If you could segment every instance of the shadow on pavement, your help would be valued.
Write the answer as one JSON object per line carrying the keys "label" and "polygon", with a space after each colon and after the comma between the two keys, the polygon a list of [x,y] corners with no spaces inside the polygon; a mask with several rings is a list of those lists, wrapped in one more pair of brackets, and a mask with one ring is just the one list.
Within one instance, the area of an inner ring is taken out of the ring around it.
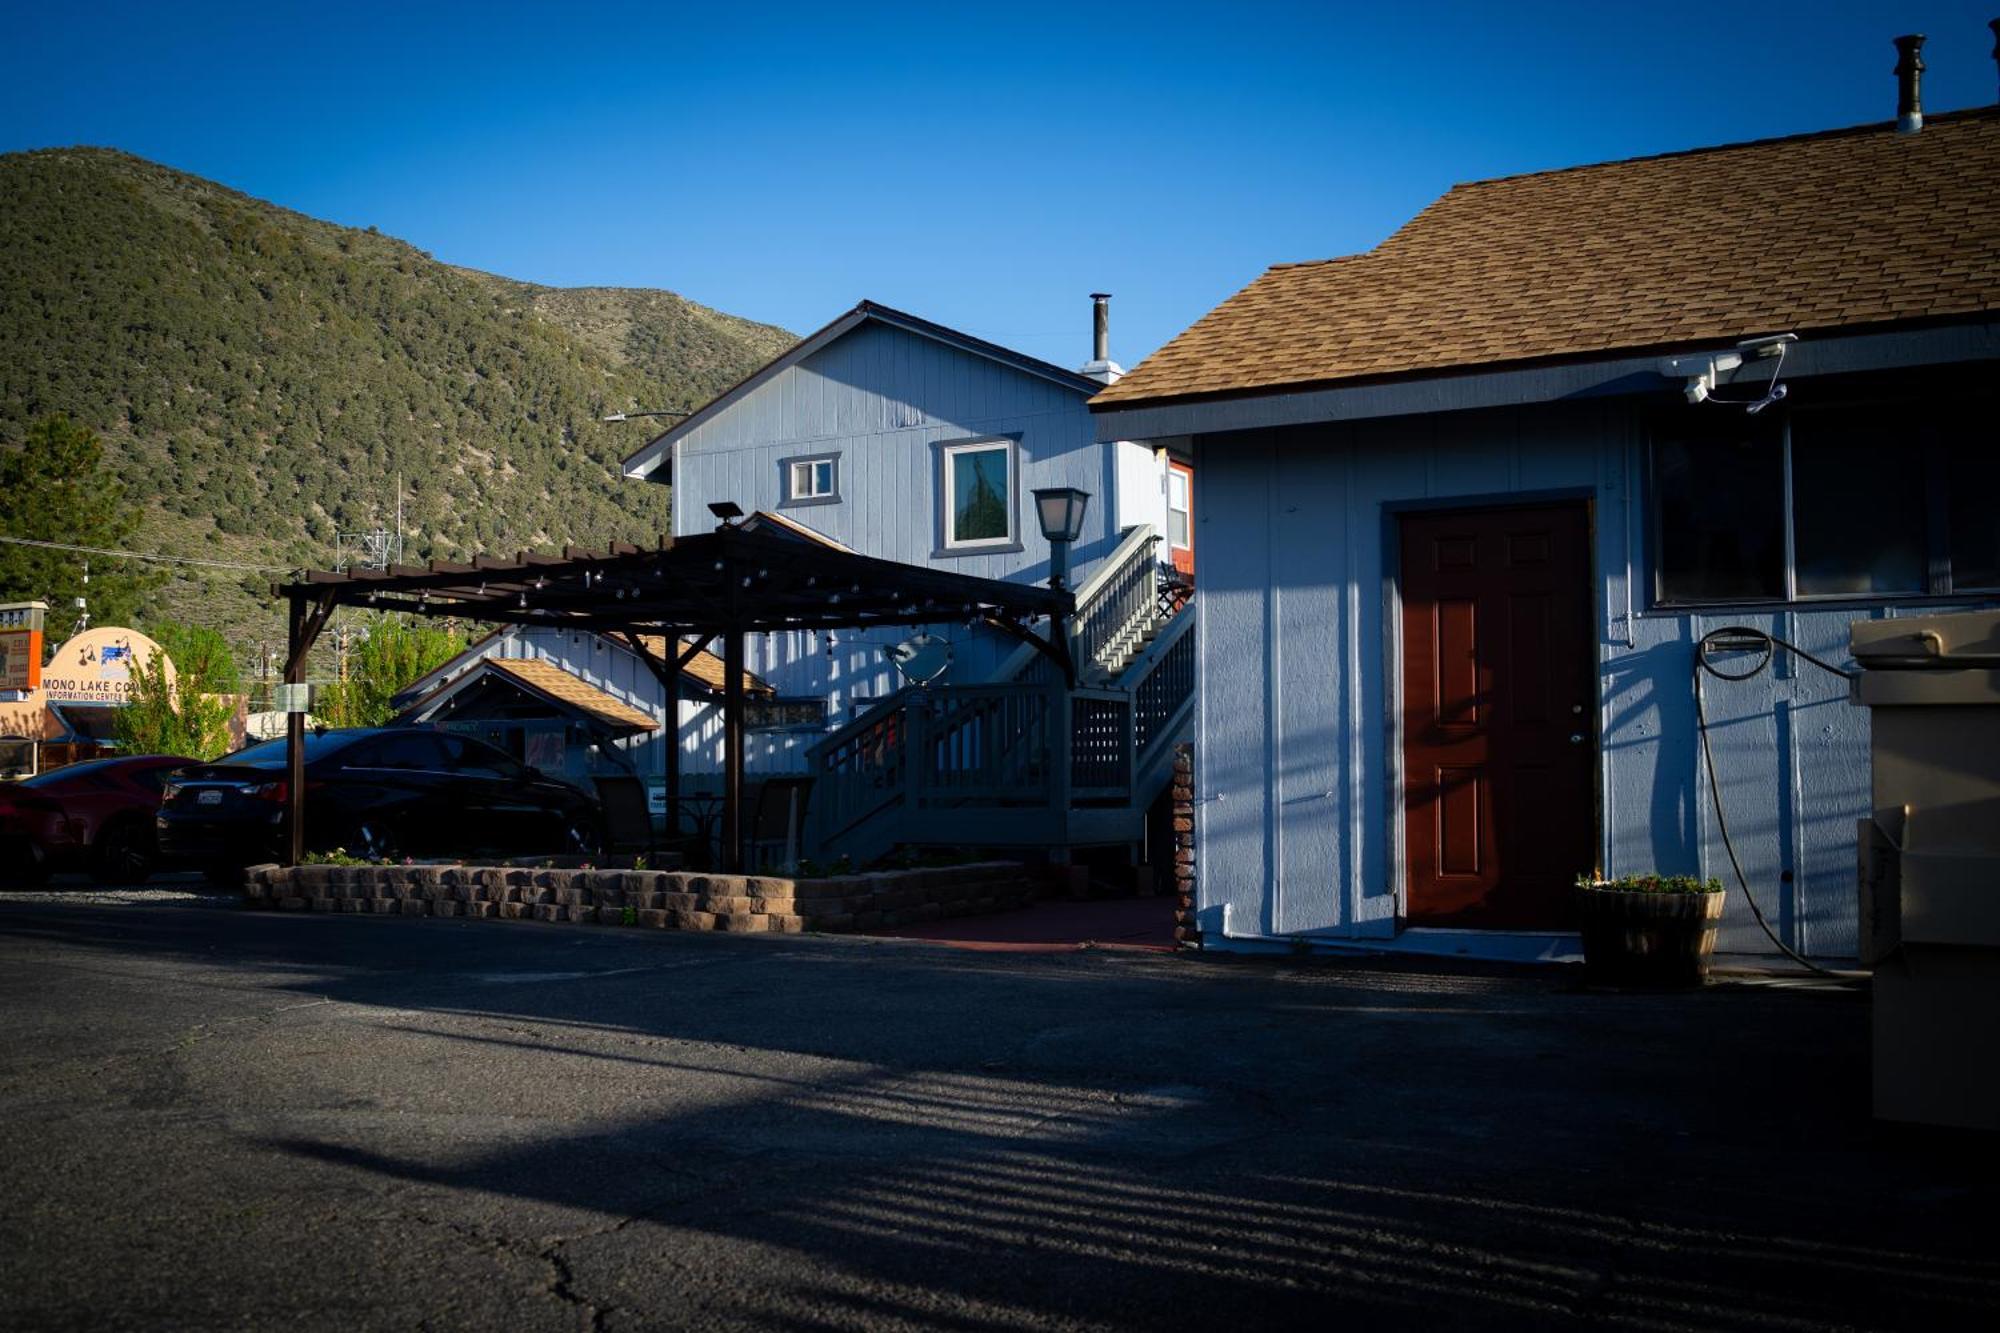
{"label": "shadow on pavement", "polygon": [[[1865,1005],[1837,997],[1742,991],[1675,996],[1584,996],[1557,980],[1324,965],[1226,963],[1135,955],[993,956],[902,944],[227,914],[0,913],[0,943],[215,965],[219,946],[243,984],[333,1002],[324,1021],[364,1022],[377,1064],[422,1055],[420,1100],[490,1107],[492,1123],[455,1141],[399,1141],[376,1121],[296,1116],[313,1129],[263,1132],[251,1144],[376,1183],[494,1243],[551,1246],[568,1292],[603,1316],[796,1328],[915,1326],[977,1330],[1027,1326],[1190,1327],[1232,1320],[1316,1328],[1343,1314],[1373,1322],[1671,1328],[1987,1327],[2000,1310],[2000,1268],[1989,1248],[1995,1176],[1951,1144],[1890,1134],[1866,1118]],[[315,1106],[360,1077],[330,1068]]]}

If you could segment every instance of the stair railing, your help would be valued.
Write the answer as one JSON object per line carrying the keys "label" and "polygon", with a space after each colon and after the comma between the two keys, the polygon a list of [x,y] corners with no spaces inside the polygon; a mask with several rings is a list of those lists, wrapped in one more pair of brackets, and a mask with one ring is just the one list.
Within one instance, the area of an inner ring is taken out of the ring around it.
{"label": "stair railing", "polygon": [[1170,759],[1174,742],[1181,736],[1194,710],[1196,687],[1196,632],[1198,607],[1191,604],[1165,624],[1160,634],[1125,672],[1132,698],[1131,726],[1133,737],[1132,781],[1134,800],[1146,799],[1153,778]]}
{"label": "stair railing", "polygon": [[815,779],[809,810],[813,833],[811,844],[821,848],[894,804],[909,804],[911,782],[911,719],[907,706],[912,691],[907,688],[884,698],[807,749],[807,772]]}
{"label": "stair railing", "polygon": [[[1117,546],[1074,589],[1076,609],[1070,620],[1071,653],[1082,678],[1103,675],[1108,664],[1100,659],[1122,639],[1134,640],[1156,614],[1157,596],[1156,546],[1159,537],[1152,525],[1141,523],[1128,529]],[[992,678],[997,681],[1050,677],[1036,665],[1048,660],[1031,646],[1022,645],[1003,662]]]}

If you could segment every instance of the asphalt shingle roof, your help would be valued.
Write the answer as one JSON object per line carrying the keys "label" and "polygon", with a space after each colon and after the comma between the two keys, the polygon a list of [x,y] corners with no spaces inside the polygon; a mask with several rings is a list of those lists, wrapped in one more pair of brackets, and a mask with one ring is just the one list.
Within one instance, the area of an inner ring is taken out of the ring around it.
{"label": "asphalt shingle roof", "polygon": [[[683,669],[682,673],[719,694],[725,690],[727,678],[726,665],[722,657],[704,648],[695,654]],[[644,635],[640,638],[652,654],[670,663],[686,650],[686,643],[670,644],[664,636]],[[756,696],[768,696],[775,693],[773,688],[754,673],[744,669],[742,676],[745,694]]]}
{"label": "asphalt shingle roof", "polygon": [[485,658],[481,664],[552,700],[557,701],[616,731],[649,731],[659,729],[660,723],[649,714],[619,700],[551,662],[537,658]]}
{"label": "asphalt shingle roof", "polygon": [[1336,259],[1275,266],[1091,400],[1094,408],[1665,347],[1792,331],[1802,334],[2000,310],[2000,108],[1932,116],[1915,136],[1878,125],[1504,178],[1454,187],[1371,252]]}

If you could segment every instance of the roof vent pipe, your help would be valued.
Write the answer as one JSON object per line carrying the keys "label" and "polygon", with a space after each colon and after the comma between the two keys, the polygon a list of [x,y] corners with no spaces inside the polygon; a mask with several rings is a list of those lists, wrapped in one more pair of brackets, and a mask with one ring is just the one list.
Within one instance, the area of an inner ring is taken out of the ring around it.
{"label": "roof vent pipe", "polygon": [[1989,27],[1995,35],[1995,45],[1991,53],[1997,64],[2000,64],[2000,17],[1989,21]]}
{"label": "roof vent pipe", "polygon": [[1925,66],[1920,55],[1925,37],[1919,33],[1896,37],[1893,41],[1900,55],[1894,71],[1898,78],[1898,100],[1896,130],[1897,134],[1915,134],[1922,128],[1922,113],[1920,99],[1920,79]]}
{"label": "roof vent pipe", "polygon": [[1108,385],[1117,381],[1124,373],[1124,369],[1108,357],[1108,307],[1110,293],[1091,293],[1093,308],[1093,359],[1078,372],[1084,376]]}

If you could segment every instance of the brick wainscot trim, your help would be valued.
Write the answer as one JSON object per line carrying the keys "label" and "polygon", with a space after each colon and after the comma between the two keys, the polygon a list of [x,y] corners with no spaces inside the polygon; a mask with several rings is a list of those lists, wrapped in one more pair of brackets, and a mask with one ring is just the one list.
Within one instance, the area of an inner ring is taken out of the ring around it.
{"label": "brick wainscot trim", "polygon": [[1176,897],[1174,939],[1183,948],[1201,948],[1201,936],[1196,924],[1195,893],[1196,889],[1194,816],[1195,793],[1193,745],[1182,742],[1175,750],[1172,785],[1172,885]]}

